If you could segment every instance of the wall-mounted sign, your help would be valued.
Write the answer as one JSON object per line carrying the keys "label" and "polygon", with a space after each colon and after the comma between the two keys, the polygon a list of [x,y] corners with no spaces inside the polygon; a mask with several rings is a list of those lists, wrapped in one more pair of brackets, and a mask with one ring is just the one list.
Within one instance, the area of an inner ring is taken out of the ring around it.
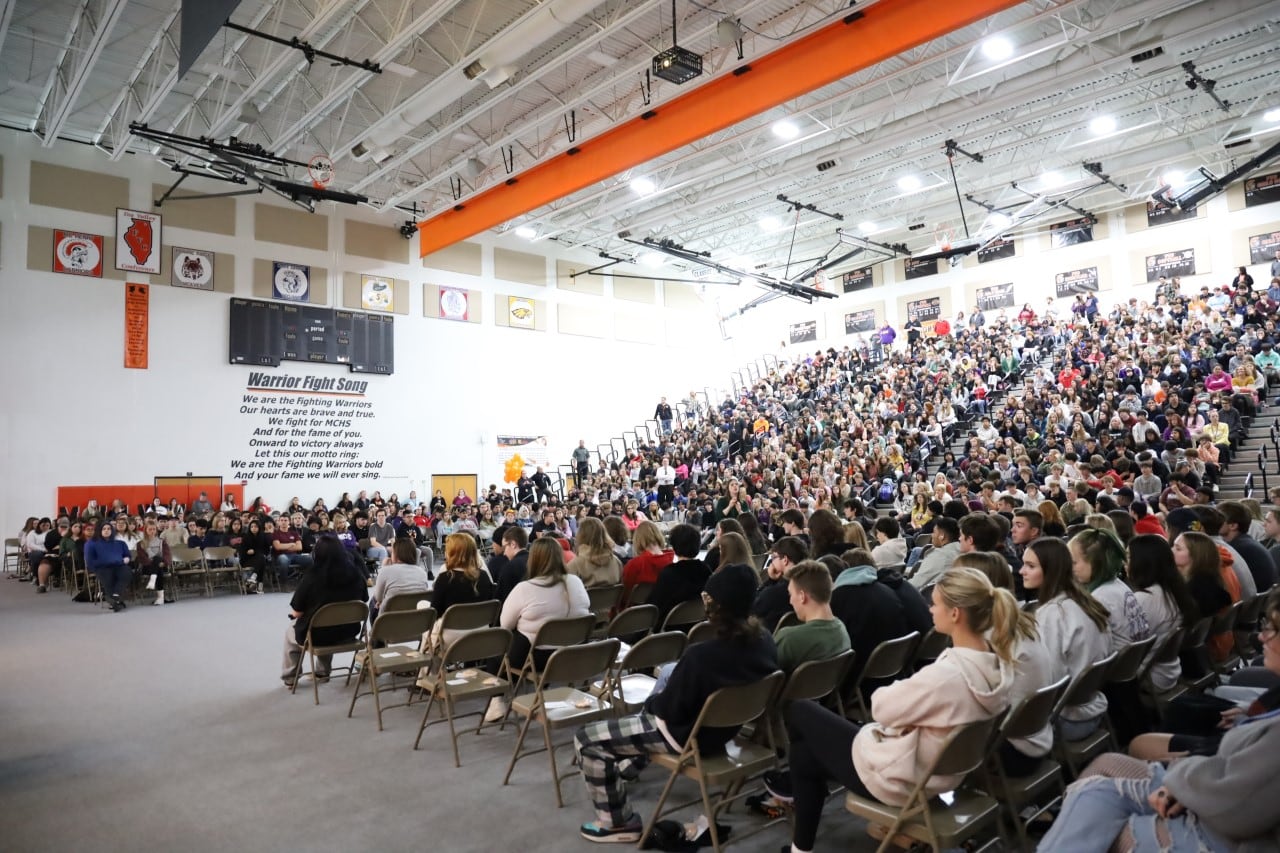
{"label": "wall-mounted sign", "polygon": [[1146,257],[1146,281],[1155,283],[1162,276],[1191,276],[1196,274],[1195,253],[1193,249],[1183,249]]}
{"label": "wall-mounted sign", "polygon": [[1015,239],[1011,237],[1002,237],[997,239],[978,250],[977,255],[979,263],[986,263],[997,260],[1014,257],[1016,253]]}
{"label": "wall-mounted sign", "polygon": [[115,267],[119,270],[155,275],[160,273],[160,250],[162,243],[162,220],[159,214],[149,212],[116,208],[116,240]]}
{"label": "wall-mounted sign", "polygon": [[816,328],[816,321],[811,320],[793,324],[789,328],[791,345],[815,341],[817,337]]}
{"label": "wall-mounted sign", "polygon": [[1267,263],[1274,260],[1276,252],[1280,251],[1280,231],[1266,233],[1252,236],[1249,239],[1250,263],[1255,264]]}
{"label": "wall-mounted sign", "polygon": [[1246,208],[1280,201],[1280,172],[1273,172],[1247,179],[1244,183],[1244,194]]}
{"label": "wall-mounted sign", "polygon": [[1014,307],[1015,301],[1013,283],[1001,284],[978,288],[976,292],[976,303],[979,309],[986,311]]}
{"label": "wall-mounted sign", "polygon": [[1093,219],[1088,217],[1082,217],[1051,224],[1049,228],[1052,248],[1060,248],[1093,241]]}
{"label": "wall-mounted sign", "polygon": [[206,251],[171,246],[171,286],[210,291],[214,290],[214,253]]}
{"label": "wall-mounted sign", "polygon": [[127,283],[125,297],[125,328],[124,367],[132,369],[146,369],[148,365],[149,337],[149,285],[137,283]]}
{"label": "wall-mounted sign", "polygon": [[1055,293],[1058,298],[1068,297],[1077,294],[1097,292],[1099,288],[1098,267],[1090,267],[1083,269],[1061,272],[1055,275]]}
{"label": "wall-mounted sign", "polygon": [[52,268],[53,272],[90,277],[102,277],[104,239],[101,235],[59,230],[53,230],[53,255]]}
{"label": "wall-mounted sign", "polygon": [[390,312],[394,311],[394,288],[392,280],[382,277],[361,275],[361,307],[367,310]]}
{"label": "wall-mounted sign", "polygon": [[842,288],[845,293],[868,289],[873,286],[873,267],[865,267],[864,268],[847,271],[842,276]]}
{"label": "wall-mounted sign", "polygon": [[532,300],[521,297],[508,296],[508,305],[509,324],[513,327],[530,329],[534,328],[534,306]]}
{"label": "wall-mounted sign", "polygon": [[1185,210],[1178,207],[1169,207],[1158,205],[1149,200],[1146,204],[1147,223],[1149,227],[1197,218],[1197,208],[1193,205]]}
{"label": "wall-mounted sign", "polygon": [[310,278],[310,266],[273,261],[273,272],[272,285],[275,298],[301,302],[307,301],[309,292]]}
{"label": "wall-mounted sign", "polygon": [[935,258],[922,260],[917,260],[909,257],[904,259],[904,272],[905,278],[909,280],[921,278],[937,274],[939,271],[939,259]]}
{"label": "wall-mounted sign", "polygon": [[907,302],[907,315],[909,321],[925,322],[938,319],[941,315],[941,297],[936,296]]}
{"label": "wall-mounted sign", "polygon": [[439,318],[458,321],[467,321],[469,312],[469,299],[467,291],[463,289],[441,287],[439,291]]}
{"label": "wall-mounted sign", "polygon": [[867,308],[844,314],[844,323],[846,335],[871,332],[876,329],[876,314],[875,309]]}

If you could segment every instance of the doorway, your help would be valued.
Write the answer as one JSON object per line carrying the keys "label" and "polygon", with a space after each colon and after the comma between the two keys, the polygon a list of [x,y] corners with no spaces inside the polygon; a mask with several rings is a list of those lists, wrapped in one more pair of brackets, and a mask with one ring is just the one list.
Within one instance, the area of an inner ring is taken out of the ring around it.
{"label": "doorway", "polygon": [[436,490],[441,490],[448,506],[452,507],[453,501],[459,489],[465,490],[467,495],[471,497],[474,506],[480,502],[478,495],[478,475],[446,474],[431,475],[431,495],[434,495]]}

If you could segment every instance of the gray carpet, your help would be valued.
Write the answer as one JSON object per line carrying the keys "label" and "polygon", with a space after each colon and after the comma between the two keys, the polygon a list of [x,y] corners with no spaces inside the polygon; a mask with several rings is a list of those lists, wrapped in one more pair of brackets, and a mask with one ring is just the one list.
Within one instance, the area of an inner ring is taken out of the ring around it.
{"label": "gray carpet", "polygon": [[[576,831],[592,814],[579,777],[564,782],[566,808],[556,809],[545,755],[522,759],[508,788],[500,783],[516,735],[510,730],[462,737],[462,769],[454,769],[446,725],[429,729],[420,752],[411,749],[422,710],[398,708],[385,711],[386,732],[377,732],[371,698],[361,698],[352,720],[346,717],[350,694],[341,677],[321,686],[321,706],[314,706],[308,682],[293,696],[279,685],[279,666],[288,595],[189,597],[158,609],[139,602],[120,614],[73,602],[59,590],[38,596],[30,585],[0,576],[0,803],[0,846],[11,851],[92,851],[407,850],[433,846],[452,851],[593,849]],[[863,824],[841,810],[838,797],[828,805],[819,850],[874,850]],[[665,780],[655,767],[631,788],[634,802],[647,817]],[[777,851],[790,838],[780,825],[735,847],[742,850]],[[753,819],[735,808],[729,822],[745,828]],[[681,781],[676,790],[689,797],[696,790]]]}

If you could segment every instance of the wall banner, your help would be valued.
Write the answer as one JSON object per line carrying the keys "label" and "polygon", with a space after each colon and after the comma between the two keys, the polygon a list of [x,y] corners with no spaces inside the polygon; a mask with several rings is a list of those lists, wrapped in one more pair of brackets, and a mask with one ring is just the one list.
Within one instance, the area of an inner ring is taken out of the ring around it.
{"label": "wall banner", "polygon": [[1099,278],[1097,266],[1088,268],[1058,273],[1055,277],[1055,292],[1058,299],[1079,294],[1093,293],[1099,291]]}
{"label": "wall banner", "polygon": [[129,282],[125,286],[125,328],[124,367],[132,369],[148,369],[149,335],[149,285]]}
{"label": "wall banner", "polygon": [[304,302],[308,301],[310,278],[310,266],[283,262],[272,261],[273,270],[272,279],[273,294],[275,298],[299,302]]}
{"label": "wall banner", "polygon": [[171,286],[210,291],[214,290],[214,253],[206,251],[176,247],[171,248]]}
{"label": "wall banner", "polygon": [[116,208],[116,240],[115,267],[119,270],[154,275],[158,275],[160,271],[162,236],[162,219],[160,215],[150,212]]}
{"label": "wall banner", "polygon": [[1196,274],[1195,254],[1194,249],[1183,249],[1146,257],[1146,279],[1149,283],[1158,281],[1161,276],[1192,276]]}
{"label": "wall banner", "polygon": [[469,301],[468,292],[464,289],[440,287],[439,294],[438,316],[443,319],[467,322],[469,311]]}
{"label": "wall banner", "polygon": [[871,332],[876,329],[876,313],[874,308],[868,308],[844,314],[844,323],[846,335]]}
{"label": "wall banner", "polygon": [[393,283],[390,279],[377,276],[361,275],[361,307],[366,310],[389,312],[394,312],[394,290]]}
{"label": "wall banner", "polygon": [[102,278],[104,237],[99,235],[54,229],[53,234],[53,250],[52,271],[56,273]]}
{"label": "wall banner", "polygon": [[978,288],[976,292],[976,303],[979,309],[986,311],[1015,307],[1014,283],[1006,283]]}
{"label": "wall banner", "polygon": [[815,341],[817,337],[816,328],[816,321],[810,320],[790,325],[789,330],[790,343],[794,345],[797,344]]}

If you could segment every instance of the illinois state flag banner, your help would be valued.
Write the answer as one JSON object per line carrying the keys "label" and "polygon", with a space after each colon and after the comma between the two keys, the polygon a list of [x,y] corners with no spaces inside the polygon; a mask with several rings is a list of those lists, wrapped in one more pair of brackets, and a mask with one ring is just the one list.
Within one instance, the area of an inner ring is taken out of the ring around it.
{"label": "illinois state flag banner", "polygon": [[115,268],[119,270],[155,275],[159,275],[161,264],[162,221],[160,215],[148,212],[117,208]]}

